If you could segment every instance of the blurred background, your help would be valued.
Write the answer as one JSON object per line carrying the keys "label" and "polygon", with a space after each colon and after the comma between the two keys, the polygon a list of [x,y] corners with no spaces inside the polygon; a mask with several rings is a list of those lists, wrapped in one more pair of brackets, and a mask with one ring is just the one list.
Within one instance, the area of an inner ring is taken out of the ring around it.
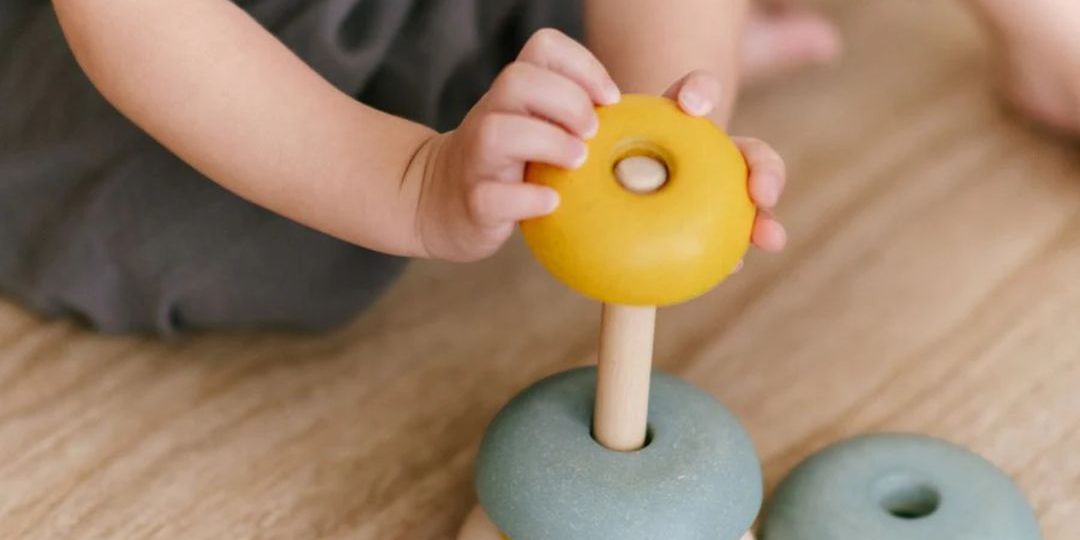
{"label": "blurred background", "polygon": [[[905,430],[935,434],[974,449],[1014,476],[1033,502],[1048,539],[1072,539],[1080,525],[1080,266],[1080,148],[1026,124],[999,106],[985,38],[968,12],[952,2],[821,2],[843,31],[847,49],[841,64],[756,87],[744,95],[732,132],[768,139],[787,158],[791,177],[779,213],[791,232],[789,248],[782,256],[751,255],[744,271],[700,300],[660,311],[656,363],[708,390],[739,414],[761,454],[769,488],[805,455],[841,437],[866,431]],[[507,398],[539,377],[594,359],[600,308],[553,281],[517,240],[495,258],[468,266],[418,261],[374,309],[330,336],[241,333],[199,335],[172,342],[98,336],[68,322],[47,322],[0,301],[0,537],[320,538],[448,539],[472,504],[471,463],[484,426]]]}

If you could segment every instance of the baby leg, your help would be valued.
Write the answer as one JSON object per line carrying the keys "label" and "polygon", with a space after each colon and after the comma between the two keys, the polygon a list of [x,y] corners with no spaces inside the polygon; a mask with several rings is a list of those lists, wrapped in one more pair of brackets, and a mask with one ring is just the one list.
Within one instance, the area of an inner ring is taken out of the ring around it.
{"label": "baby leg", "polygon": [[1080,135],[1080,3],[1073,0],[967,0],[990,29],[1001,64],[1000,69],[1003,89],[1011,103],[1034,120],[1056,130]]}
{"label": "baby leg", "polygon": [[742,46],[742,81],[749,85],[809,65],[825,64],[835,60],[841,50],[841,42],[835,27],[821,15],[802,7],[785,5],[769,6],[755,1],[746,25]]}

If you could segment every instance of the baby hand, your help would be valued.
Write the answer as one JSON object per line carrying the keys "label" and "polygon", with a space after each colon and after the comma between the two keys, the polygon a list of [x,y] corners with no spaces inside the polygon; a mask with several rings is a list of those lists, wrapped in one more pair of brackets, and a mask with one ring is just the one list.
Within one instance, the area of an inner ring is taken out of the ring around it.
{"label": "baby hand", "polygon": [[615,104],[620,98],[619,90],[601,63],[582,45],[558,31],[546,29],[532,35],[515,62],[505,68],[455,131],[436,136],[421,150],[427,162],[417,216],[417,231],[429,256],[458,261],[476,260],[492,254],[508,239],[518,221],[551,213],[559,203],[558,193],[550,188],[522,182],[527,162],[539,162],[571,169],[582,166],[587,156],[585,141],[596,133],[599,123],[593,107],[598,104]]}
{"label": "baby hand", "polygon": [[[533,35],[515,62],[507,66],[455,131],[433,137],[420,152],[425,169],[417,216],[417,232],[428,256],[457,261],[471,261],[491,255],[508,239],[518,221],[548,214],[558,206],[558,193],[547,187],[522,182],[527,162],[539,162],[571,169],[581,166],[588,156],[585,141],[595,134],[599,125],[593,106],[617,103],[621,94],[602,64],[583,46],[558,31],[547,29]],[[777,203],[785,182],[784,162],[770,146],[755,139],[735,138],[750,168],[749,191],[759,210],[753,229],[752,242],[765,251],[781,251],[786,241],[786,233],[769,211]],[[720,81],[706,72],[696,70],[673,85],[666,94],[689,115],[707,116],[720,100]]]}
{"label": "baby hand", "polygon": [[[786,233],[784,228],[773,216],[771,211],[778,202],[786,181],[786,170],[784,162],[777,152],[762,141],[750,138],[734,137],[734,141],[744,155],[750,172],[748,188],[751,198],[759,209],[752,231],[752,243],[763,250],[770,252],[780,252],[786,243]],[[704,71],[696,71],[689,74],[668,89],[664,96],[677,102],[682,110],[691,116],[704,116],[711,113],[716,104],[720,102],[720,81],[713,75]]]}

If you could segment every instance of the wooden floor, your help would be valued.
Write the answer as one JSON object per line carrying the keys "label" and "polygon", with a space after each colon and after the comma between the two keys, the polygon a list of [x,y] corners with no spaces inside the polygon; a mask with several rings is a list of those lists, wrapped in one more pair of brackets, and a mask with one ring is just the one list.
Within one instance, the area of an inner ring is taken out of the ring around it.
{"label": "wooden floor", "polygon": [[[1048,539],[1076,539],[1080,516],[1080,150],[1027,129],[999,110],[988,90],[990,66],[971,20],[951,2],[830,2],[849,39],[846,60],[835,69],[804,75],[746,96],[736,131],[768,138],[788,157],[791,187],[780,213],[791,229],[791,248],[782,256],[753,255],[743,273],[700,300],[660,312],[657,364],[706,388],[740,415],[757,445],[770,488],[807,453],[849,434],[880,430],[911,430],[941,436],[976,450],[1013,475],[1032,500]],[[471,462],[483,428],[504,401],[536,378],[594,358],[599,308],[552,281],[517,241],[500,255],[477,266],[418,263],[376,309],[330,336],[208,335],[172,343],[96,336],[64,323],[44,323],[10,305],[0,304],[0,538],[326,538],[427,540],[449,538],[474,500],[470,485]]]}

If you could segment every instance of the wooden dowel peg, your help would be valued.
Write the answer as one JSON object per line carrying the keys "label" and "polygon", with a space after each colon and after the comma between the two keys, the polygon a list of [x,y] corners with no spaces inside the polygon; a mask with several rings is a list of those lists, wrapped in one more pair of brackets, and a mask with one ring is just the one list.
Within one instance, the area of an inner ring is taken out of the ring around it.
{"label": "wooden dowel peg", "polygon": [[615,166],[615,175],[620,184],[629,191],[640,194],[647,194],[658,190],[668,181],[668,170],[662,161],[648,156],[631,156],[618,161]]}
{"label": "wooden dowel peg", "polygon": [[593,422],[593,433],[596,440],[609,449],[620,451],[633,451],[642,448],[646,442],[648,405],[656,311],[656,306],[635,307],[610,304],[603,304],[597,378],[597,388]]}

